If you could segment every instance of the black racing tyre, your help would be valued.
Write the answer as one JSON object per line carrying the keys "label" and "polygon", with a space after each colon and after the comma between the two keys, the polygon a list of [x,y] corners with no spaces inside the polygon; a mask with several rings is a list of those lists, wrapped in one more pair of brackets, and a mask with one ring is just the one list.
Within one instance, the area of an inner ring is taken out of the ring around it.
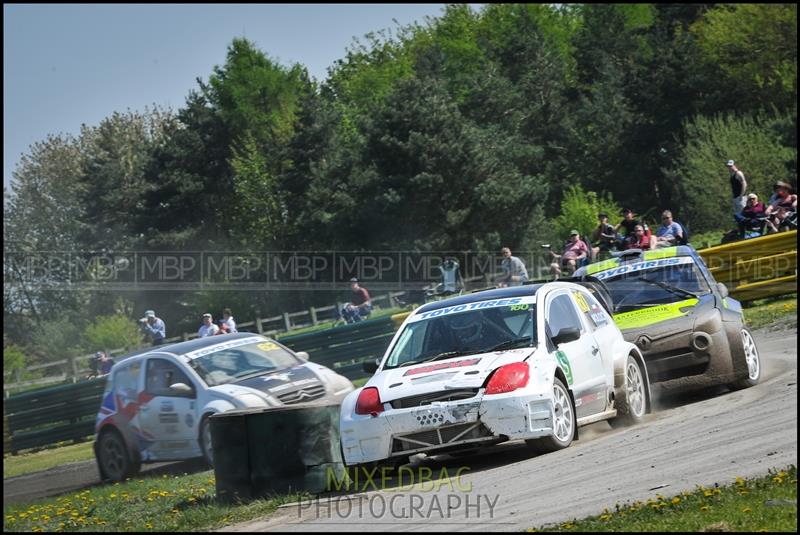
{"label": "black racing tyre", "polygon": [[535,439],[525,440],[529,450],[535,453],[547,453],[567,448],[573,440],[576,428],[576,420],[574,404],[567,388],[560,379],[555,377],[553,387],[554,396],[553,401],[553,434],[549,436]]}
{"label": "black racing tyre", "polygon": [[[744,359],[741,367],[747,370],[747,375],[739,378],[728,386],[733,390],[738,390],[751,387],[757,384],[760,379],[761,371],[760,357],[754,340],[748,328],[742,327],[741,332],[741,337],[738,342],[740,345],[737,351],[730,351],[734,358]],[[735,361],[734,369],[738,368]]]}
{"label": "black racing tyre", "polygon": [[97,458],[102,478],[113,481],[122,481],[137,474],[140,469],[140,463],[128,449],[122,436],[116,429],[110,429],[103,432],[98,441],[97,454]]}
{"label": "black racing tyre", "polygon": [[213,446],[210,429],[210,420],[208,415],[205,415],[202,420],[199,429],[199,444],[205,461],[210,467],[214,467]]}
{"label": "black racing tyre", "polygon": [[645,415],[647,407],[646,398],[645,376],[638,361],[632,355],[628,355],[625,367],[625,376],[624,395],[618,395],[615,399],[615,407],[617,411],[617,416],[609,420],[609,424],[615,428],[625,426],[633,425],[642,421]]}

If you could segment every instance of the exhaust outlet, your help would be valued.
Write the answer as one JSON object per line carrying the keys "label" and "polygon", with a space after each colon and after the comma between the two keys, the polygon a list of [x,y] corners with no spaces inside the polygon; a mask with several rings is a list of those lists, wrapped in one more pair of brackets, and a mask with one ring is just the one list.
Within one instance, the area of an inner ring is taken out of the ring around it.
{"label": "exhaust outlet", "polygon": [[712,340],[710,336],[703,332],[699,332],[694,334],[691,343],[692,347],[695,351],[702,352],[707,352],[712,344]]}

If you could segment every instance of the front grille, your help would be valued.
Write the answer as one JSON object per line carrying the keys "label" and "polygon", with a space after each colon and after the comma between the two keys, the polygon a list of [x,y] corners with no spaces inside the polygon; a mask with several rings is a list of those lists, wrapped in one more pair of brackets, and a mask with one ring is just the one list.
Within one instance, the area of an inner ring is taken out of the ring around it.
{"label": "front grille", "polygon": [[490,431],[480,422],[444,426],[433,430],[397,436],[393,437],[392,448],[392,453],[400,453],[408,451],[428,449],[456,444],[466,441],[493,437]]}
{"label": "front grille", "polygon": [[311,386],[298,390],[281,394],[277,396],[281,403],[288,405],[311,401],[323,397],[325,394],[325,386],[320,384]]}
{"label": "front grille", "polygon": [[455,401],[470,398],[476,396],[478,392],[477,388],[471,389],[463,389],[429,393],[397,399],[390,402],[394,409],[401,409],[410,408],[428,405],[435,401]]}

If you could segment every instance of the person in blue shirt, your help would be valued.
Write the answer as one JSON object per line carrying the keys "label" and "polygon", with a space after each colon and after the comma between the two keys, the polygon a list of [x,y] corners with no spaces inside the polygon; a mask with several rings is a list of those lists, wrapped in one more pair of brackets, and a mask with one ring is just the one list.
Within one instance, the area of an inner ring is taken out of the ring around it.
{"label": "person in blue shirt", "polygon": [[673,220],[671,211],[665,210],[662,214],[662,224],[659,228],[656,234],[656,247],[661,248],[675,246],[679,239],[683,238],[683,232],[681,226],[675,222]]}
{"label": "person in blue shirt", "polygon": [[157,318],[153,310],[147,310],[145,313],[145,317],[139,320],[142,329],[150,338],[154,347],[164,343],[165,335],[165,323],[159,318]]}

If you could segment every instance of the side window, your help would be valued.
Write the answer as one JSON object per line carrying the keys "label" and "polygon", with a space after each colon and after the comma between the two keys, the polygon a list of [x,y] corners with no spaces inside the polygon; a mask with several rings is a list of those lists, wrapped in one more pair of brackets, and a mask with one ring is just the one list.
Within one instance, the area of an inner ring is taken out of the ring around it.
{"label": "side window", "polygon": [[146,392],[155,396],[165,396],[180,397],[180,395],[171,390],[170,386],[177,383],[183,383],[191,387],[192,383],[188,377],[173,363],[164,359],[157,358],[148,360],[147,364],[146,381],[145,388]]}
{"label": "side window", "polygon": [[578,308],[585,317],[592,328],[598,328],[607,325],[609,320],[605,312],[602,308],[599,303],[592,295],[577,290],[572,292],[574,298]]}
{"label": "side window", "polygon": [[122,401],[123,406],[129,403],[134,402],[138,399],[139,383],[141,368],[141,361],[136,361],[131,363],[117,365],[114,369],[113,382],[113,388]]}
{"label": "side window", "polygon": [[582,324],[580,320],[569,296],[564,293],[554,298],[551,302],[548,312],[547,323],[549,330],[549,334],[553,336],[557,335],[560,330],[566,327],[574,327],[583,332]]}

